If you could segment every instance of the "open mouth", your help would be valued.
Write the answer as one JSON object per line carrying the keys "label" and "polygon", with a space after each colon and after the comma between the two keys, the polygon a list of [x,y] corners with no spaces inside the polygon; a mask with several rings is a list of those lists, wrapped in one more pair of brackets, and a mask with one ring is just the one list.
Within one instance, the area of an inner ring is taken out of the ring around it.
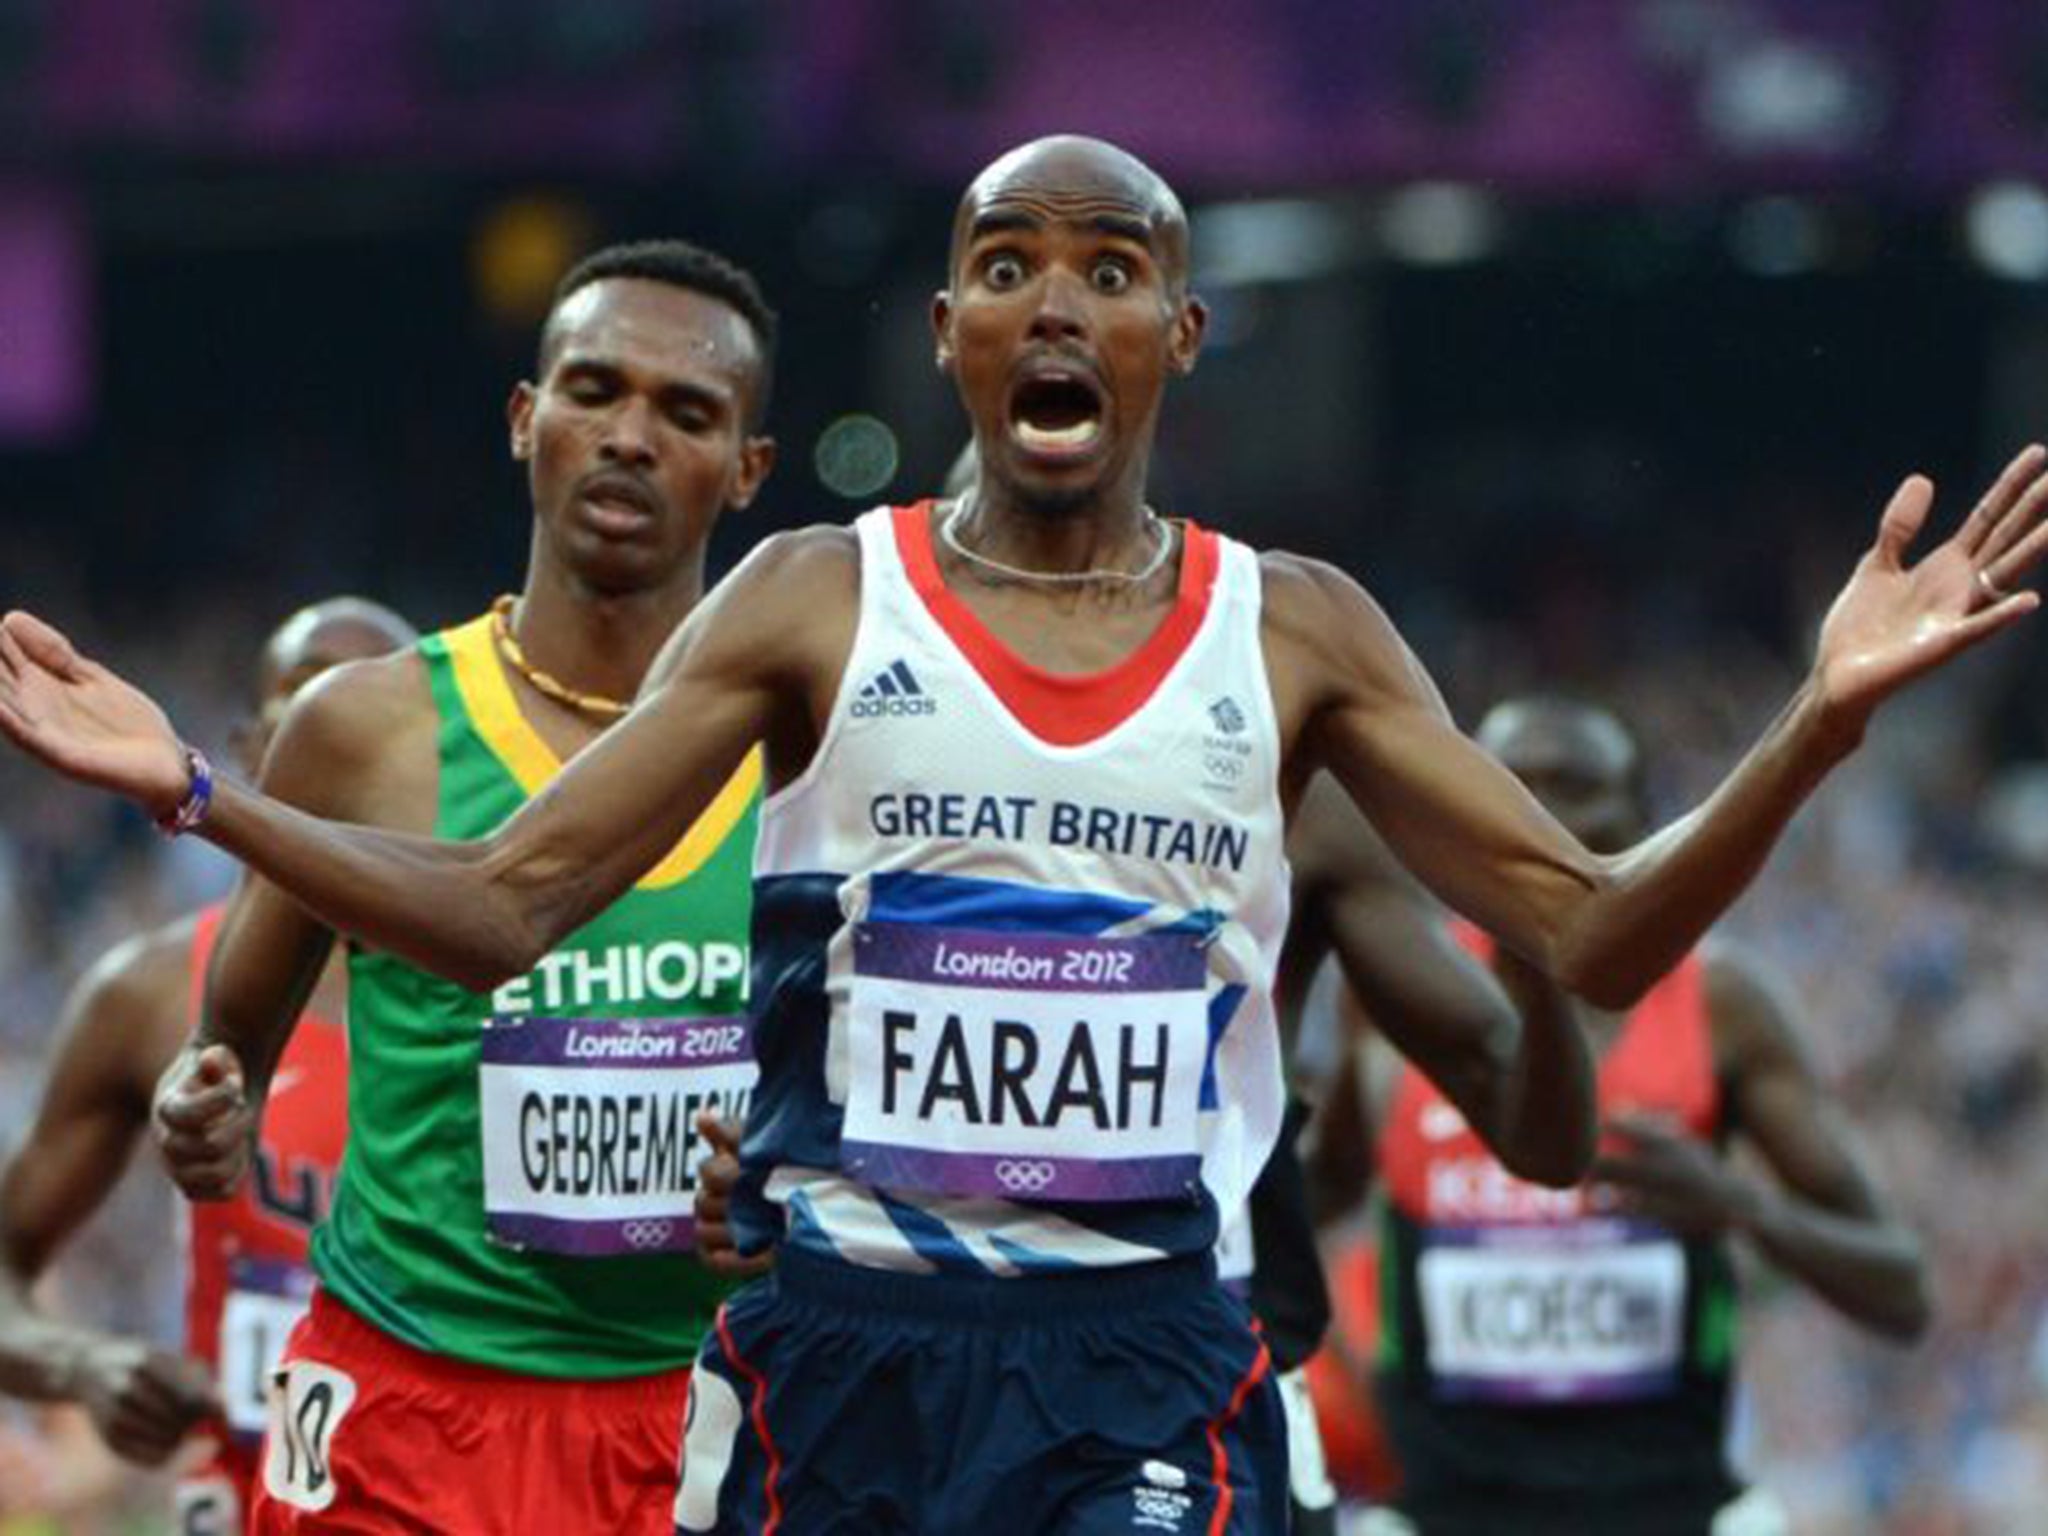
{"label": "open mouth", "polygon": [[1019,444],[1032,453],[1063,456],[1084,452],[1094,444],[1103,431],[1103,403],[1098,389],[1084,377],[1068,374],[1048,374],[1024,380],[1013,393],[1010,415],[1012,430]]}

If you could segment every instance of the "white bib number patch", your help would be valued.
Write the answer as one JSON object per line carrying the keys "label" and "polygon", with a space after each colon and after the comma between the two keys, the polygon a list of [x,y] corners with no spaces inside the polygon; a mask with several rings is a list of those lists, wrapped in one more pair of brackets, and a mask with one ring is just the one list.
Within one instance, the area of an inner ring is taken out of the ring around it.
{"label": "white bib number patch", "polygon": [[1667,1232],[1616,1221],[1594,1221],[1566,1227],[1456,1229],[1433,1232],[1418,1262],[1419,1291],[1428,1335],[1430,1372],[1441,1397],[1513,1402],[1590,1402],[1630,1400],[1667,1392],[1675,1383],[1683,1348],[1685,1257],[1680,1243]]}
{"label": "white bib number patch", "polygon": [[269,1389],[290,1334],[308,1307],[313,1285],[312,1273],[293,1263],[236,1261],[231,1267],[228,1293],[224,1303],[219,1333],[219,1378],[224,1410],[229,1429],[238,1440],[259,1440],[267,1427]]}
{"label": "white bib number patch", "polygon": [[174,1531],[177,1536],[241,1536],[243,1529],[242,1512],[234,1484],[224,1476],[181,1480],[174,1492]]}
{"label": "white bib number patch", "polygon": [[711,1151],[695,1127],[700,1110],[736,1122],[744,1118],[756,1076],[749,1021],[742,1017],[671,1019],[571,1019],[513,1016],[488,1020],[481,1041],[480,1098],[487,1233],[506,1246],[583,1257],[693,1249],[696,1170]]}
{"label": "white bib number patch", "polygon": [[317,1362],[301,1360],[287,1363],[274,1377],[263,1471],[265,1490],[273,1498],[302,1511],[319,1513],[332,1506],[337,1494],[331,1454],[339,1428],[357,1396],[357,1385],[348,1374]]}
{"label": "white bib number patch", "polygon": [[866,1184],[953,1194],[1042,1200],[1125,1201],[1181,1195],[1200,1179],[1199,1099],[1208,1046],[1207,966],[1200,940],[1186,933],[1107,937],[976,931],[897,923],[861,923],[854,930],[847,1101],[841,1147],[842,1167]]}

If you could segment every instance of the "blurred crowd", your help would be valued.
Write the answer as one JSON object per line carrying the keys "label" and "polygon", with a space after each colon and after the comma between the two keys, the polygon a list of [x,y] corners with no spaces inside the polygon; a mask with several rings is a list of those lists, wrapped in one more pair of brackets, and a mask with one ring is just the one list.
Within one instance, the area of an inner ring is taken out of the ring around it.
{"label": "blurred crowd", "polygon": [[[1805,1004],[1813,1056],[1861,1132],[1883,1186],[1927,1244],[1940,1311],[1932,1336],[1908,1352],[1869,1342],[1802,1292],[1753,1269],[1747,1277],[1738,1460],[1786,1500],[1804,1536],[1999,1536],[2031,1530],[2048,1501],[2048,1126],[2039,1006],[2048,988],[2048,797],[2012,755],[2000,717],[2023,705],[2030,647],[2014,643],[1899,703],[1801,821],[1728,925],[1781,966]],[[1418,585],[1395,606],[1464,722],[1508,692],[1562,687],[1618,706],[1647,741],[1657,802],[1667,814],[1696,801],[1783,703],[1798,678],[1790,657],[1723,626],[1688,627],[1668,592],[1642,588],[1632,603],[1579,612],[1575,595],[1496,619]],[[194,840],[167,845],[133,812],[0,759],[0,1135],[23,1133],[66,989],[112,943],[228,889],[228,861]],[[245,702],[249,656],[262,629],[278,617],[254,593],[218,590],[135,627],[87,630],[84,641],[154,689],[190,737],[225,753]],[[111,1464],[76,1418],[0,1407],[0,1536],[160,1530],[162,1487]],[[66,1313],[174,1339],[181,1276],[174,1201],[146,1155],[120,1198],[63,1260],[50,1299]],[[1817,614],[1813,594],[1796,594],[1790,606]]]}

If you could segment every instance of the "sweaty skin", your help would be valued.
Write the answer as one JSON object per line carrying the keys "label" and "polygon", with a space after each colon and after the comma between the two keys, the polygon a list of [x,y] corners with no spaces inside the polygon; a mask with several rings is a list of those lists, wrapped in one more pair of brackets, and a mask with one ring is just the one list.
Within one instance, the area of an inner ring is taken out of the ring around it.
{"label": "sweaty skin", "polygon": [[[188,916],[111,950],[83,979],[66,1003],[44,1095],[28,1138],[0,1175],[0,1391],[37,1401],[80,1401],[109,1447],[128,1459],[153,1465],[166,1459],[196,1423],[219,1411],[211,1373],[203,1363],[127,1338],[51,1319],[34,1306],[31,1288],[70,1235],[102,1204],[125,1169],[149,1122],[151,1097],[159,1075],[177,1055],[190,1024],[191,960],[195,920]],[[302,610],[277,630],[263,650],[254,718],[238,745],[250,767],[260,759],[283,705],[306,683],[331,667],[382,654],[410,642],[411,628],[388,609],[343,597]],[[313,1004],[332,1017],[341,1016],[343,979],[337,968],[319,977]]]}
{"label": "sweaty skin", "polygon": [[[1751,878],[1796,808],[1859,739],[1874,709],[1906,683],[2033,610],[2037,597],[2012,590],[2044,550],[2042,450],[2017,456],[1956,533],[1911,568],[1903,560],[1932,503],[1928,481],[1907,479],[1823,626],[1810,674],[1777,721],[1701,808],[1618,855],[1590,851],[1452,722],[1429,678],[1372,599],[1343,572],[1292,554],[1264,555],[1262,634],[1291,806],[1318,770],[1331,771],[1410,869],[1441,898],[1577,993],[1620,1007],[1672,967]],[[567,772],[490,837],[462,845],[322,820],[231,783],[218,789],[203,833],[345,931],[477,989],[522,971],[647,869],[706,805],[754,742],[765,742],[772,784],[787,785],[811,762],[833,706],[858,615],[858,548],[850,530],[819,527],[770,539],[696,608],[654,664],[633,714],[578,756]],[[970,187],[948,289],[934,305],[937,351],[966,404],[981,460],[973,508],[960,533],[971,548],[1031,571],[1135,569],[1152,537],[1139,493],[1165,382],[1197,359],[1203,312],[1185,287],[1183,222],[1137,161],[1095,140],[1045,139],[1001,160]],[[77,653],[49,626],[19,614],[0,625],[0,729],[56,767],[164,811],[188,791],[174,732],[153,704]],[[1054,672],[1091,671],[1124,657],[1154,630],[1171,605],[1177,558],[1148,581],[1050,586],[1004,579],[944,551],[941,579],[1022,660]],[[1054,452],[1029,417],[1053,374],[1066,401],[1089,397],[1099,430]]]}

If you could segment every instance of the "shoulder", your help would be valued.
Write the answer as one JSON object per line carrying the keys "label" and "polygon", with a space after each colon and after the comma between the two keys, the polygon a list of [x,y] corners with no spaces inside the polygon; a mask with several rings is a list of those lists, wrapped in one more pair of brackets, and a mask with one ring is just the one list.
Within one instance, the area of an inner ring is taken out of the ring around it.
{"label": "shoulder", "polygon": [[1262,623],[1271,636],[1321,651],[1381,647],[1406,652],[1385,610],[1353,576],[1327,562],[1283,551],[1265,551],[1258,555],[1262,592]]}
{"label": "shoulder", "polygon": [[768,535],[717,585],[677,634],[678,661],[686,654],[695,666],[744,674],[790,676],[805,673],[845,639],[857,619],[859,603],[860,539],[850,526],[818,525]]}
{"label": "shoulder", "polygon": [[704,609],[731,609],[744,596],[748,613],[762,600],[794,602],[857,593],[860,563],[859,536],[853,528],[841,525],[814,525],[767,535],[707,596]]}
{"label": "shoulder", "polygon": [[1291,717],[1307,722],[1328,706],[1376,708],[1423,702],[1435,711],[1438,697],[1433,683],[1380,604],[1351,575],[1325,562],[1286,552],[1266,552],[1258,556],[1262,587],[1261,638],[1283,721]]}
{"label": "shoulder", "polygon": [[407,744],[422,737],[430,742],[438,722],[424,661],[416,647],[389,655],[339,665],[307,685],[289,705],[264,761],[260,781],[265,791],[308,810],[354,819],[374,819],[364,799],[375,782],[405,763]]}
{"label": "shoulder", "polygon": [[1739,1075],[1758,1068],[1795,1064],[1804,1067],[1806,1059],[1800,1037],[1799,1006],[1788,978],[1752,947],[1716,935],[1703,943],[1699,951],[1703,986],[1717,1063],[1724,1075]]}
{"label": "shoulder", "polygon": [[818,524],[772,534],[759,542],[727,581],[787,592],[795,596],[828,594],[836,591],[857,592],[860,564],[860,535],[851,526]]}
{"label": "shoulder", "polygon": [[432,702],[424,660],[416,646],[387,655],[344,663],[320,675],[299,693],[286,712],[285,727],[306,734],[321,734],[358,743],[364,730],[402,726],[415,718],[432,714]]}
{"label": "shoulder", "polygon": [[57,1049],[56,1071],[73,1057],[96,1069],[115,1069],[138,1084],[146,1095],[183,1040],[188,1028],[192,988],[192,961],[198,918],[195,913],[117,944],[88,969],[71,992]]}

